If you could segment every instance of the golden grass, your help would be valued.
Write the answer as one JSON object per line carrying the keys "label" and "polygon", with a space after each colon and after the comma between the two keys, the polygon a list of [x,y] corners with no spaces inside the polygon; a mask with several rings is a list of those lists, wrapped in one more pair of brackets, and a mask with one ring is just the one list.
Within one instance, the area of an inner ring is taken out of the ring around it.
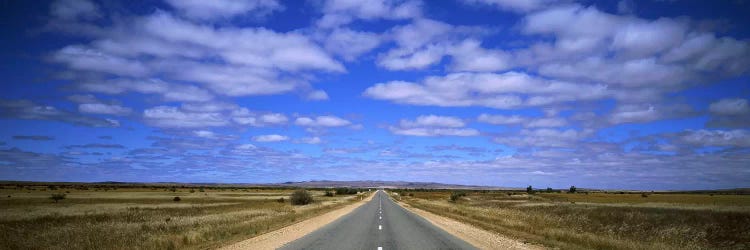
{"label": "golden grass", "polygon": [[509,195],[503,192],[471,193],[455,202],[449,202],[449,192],[411,192],[412,196],[402,195],[402,200],[415,207],[472,224],[479,227],[523,240],[561,249],[747,249],[750,245],[750,196],[734,195],[712,196],[700,194],[655,194],[645,198],[638,194],[565,194]]}
{"label": "golden grass", "polygon": [[[291,206],[287,199],[292,190],[211,190],[190,192],[191,188],[179,189],[175,192],[145,188],[122,188],[107,191],[64,189],[49,191],[0,188],[0,249],[199,249],[212,248],[258,235],[334,209],[354,201],[353,196],[324,197],[322,191],[314,191],[316,202],[305,206]],[[51,193],[67,193],[67,198],[56,203],[49,199]],[[171,200],[176,196],[182,197],[178,203]],[[276,200],[284,196],[287,202],[281,203]]]}

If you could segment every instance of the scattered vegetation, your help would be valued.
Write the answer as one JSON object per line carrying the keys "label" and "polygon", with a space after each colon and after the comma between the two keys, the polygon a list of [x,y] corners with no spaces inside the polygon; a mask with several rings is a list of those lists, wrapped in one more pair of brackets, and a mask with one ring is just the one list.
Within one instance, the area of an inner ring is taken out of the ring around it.
{"label": "scattered vegetation", "polygon": [[575,186],[571,186],[569,189],[569,193],[576,193],[577,189]]}
{"label": "scattered vegetation", "polygon": [[571,193],[541,192],[533,194],[503,191],[492,191],[480,190],[463,192],[467,198],[458,203],[458,192],[447,190],[419,191],[408,190],[414,196],[403,196],[402,200],[412,206],[454,219],[466,222],[490,231],[553,248],[568,249],[750,249],[750,195],[689,194],[667,193],[624,192],[608,193],[587,191],[588,195],[576,192],[575,188],[571,186]]}
{"label": "scattered vegetation", "polygon": [[325,196],[329,197],[333,197],[335,195],[334,191],[332,191],[326,190],[325,192]]}
{"label": "scattered vegetation", "polygon": [[[57,191],[51,191],[47,184],[25,185],[20,189],[13,183],[0,190],[0,197],[8,197],[0,200],[0,249],[60,249],[64,248],[81,249],[212,249],[286,226],[359,200],[356,196],[325,197],[323,189],[307,189],[317,202],[306,206],[291,206],[288,198],[294,189],[285,187],[270,189],[266,187],[235,187],[235,192],[228,186],[205,186],[205,191],[211,190],[209,197],[199,193],[189,193],[190,189],[198,186],[174,186],[174,192],[171,185],[73,184],[67,183],[55,184]],[[64,193],[70,191],[63,202],[57,204],[49,201],[52,193]],[[172,202],[176,192],[180,193],[181,202]],[[111,185],[121,185],[116,189]]]}

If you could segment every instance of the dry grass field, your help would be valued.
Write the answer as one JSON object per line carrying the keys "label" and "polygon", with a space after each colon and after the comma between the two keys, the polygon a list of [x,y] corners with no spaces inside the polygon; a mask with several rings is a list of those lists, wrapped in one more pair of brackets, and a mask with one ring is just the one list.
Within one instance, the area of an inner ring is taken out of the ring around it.
{"label": "dry grass field", "polygon": [[484,229],[522,240],[561,249],[750,249],[750,195],[668,194],[656,194],[556,193],[543,193],[533,194],[492,191],[486,192],[467,192],[455,201],[450,200],[451,191],[431,192],[414,192],[408,191],[397,191],[402,201],[420,209],[469,223]]}
{"label": "dry grass field", "polygon": [[[303,206],[292,206],[289,201],[290,189],[202,188],[197,187],[177,188],[113,188],[56,188],[52,190],[46,186],[28,187],[4,186],[0,191],[0,249],[199,249],[212,248],[252,237],[334,209],[355,201],[356,195],[325,197],[323,191],[312,191],[316,202]],[[64,193],[65,198],[56,202],[50,199],[51,194]],[[174,201],[175,197],[180,197],[180,201]]]}

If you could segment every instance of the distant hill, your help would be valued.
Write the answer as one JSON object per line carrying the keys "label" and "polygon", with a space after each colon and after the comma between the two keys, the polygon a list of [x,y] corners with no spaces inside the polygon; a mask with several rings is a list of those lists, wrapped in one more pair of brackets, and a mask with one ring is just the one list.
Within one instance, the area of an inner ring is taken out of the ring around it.
{"label": "distant hill", "polygon": [[314,188],[337,187],[371,188],[408,188],[415,189],[419,188],[430,189],[485,189],[490,190],[501,189],[506,190],[519,189],[521,188],[505,188],[486,186],[465,185],[453,184],[448,184],[433,182],[418,182],[396,181],[376,181],[372,180],[356,181],[342,181],[320,180],[312,180],[314,181],[292,182],[288,182],[277,184],[270,184],[276,186],[290,186]]}

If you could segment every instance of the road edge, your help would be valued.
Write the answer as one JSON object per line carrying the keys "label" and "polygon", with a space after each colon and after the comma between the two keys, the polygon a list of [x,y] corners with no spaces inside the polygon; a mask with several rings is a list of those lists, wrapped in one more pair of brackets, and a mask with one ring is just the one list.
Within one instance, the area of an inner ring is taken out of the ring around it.
{"label": "road edge", "polygon": [[291,242],[307,235],[350,213],[361,206],[368,202],[373,198],[376,191],[369,195],[369,197],[355,203],[347,205],[343,207],[296,223],[273,231],[269,232],[232,244],[220,247],[217,249],[225,250],[248,249],[277,249]]}
{"label": "road edge", "polygon": [[541,246],[527,243],[475,227],[475,226],[442,216],[420,209],[411,206],[401,201],[394,199],[399,206],[423,218],[437,227],[480,249],[548,249]]}

